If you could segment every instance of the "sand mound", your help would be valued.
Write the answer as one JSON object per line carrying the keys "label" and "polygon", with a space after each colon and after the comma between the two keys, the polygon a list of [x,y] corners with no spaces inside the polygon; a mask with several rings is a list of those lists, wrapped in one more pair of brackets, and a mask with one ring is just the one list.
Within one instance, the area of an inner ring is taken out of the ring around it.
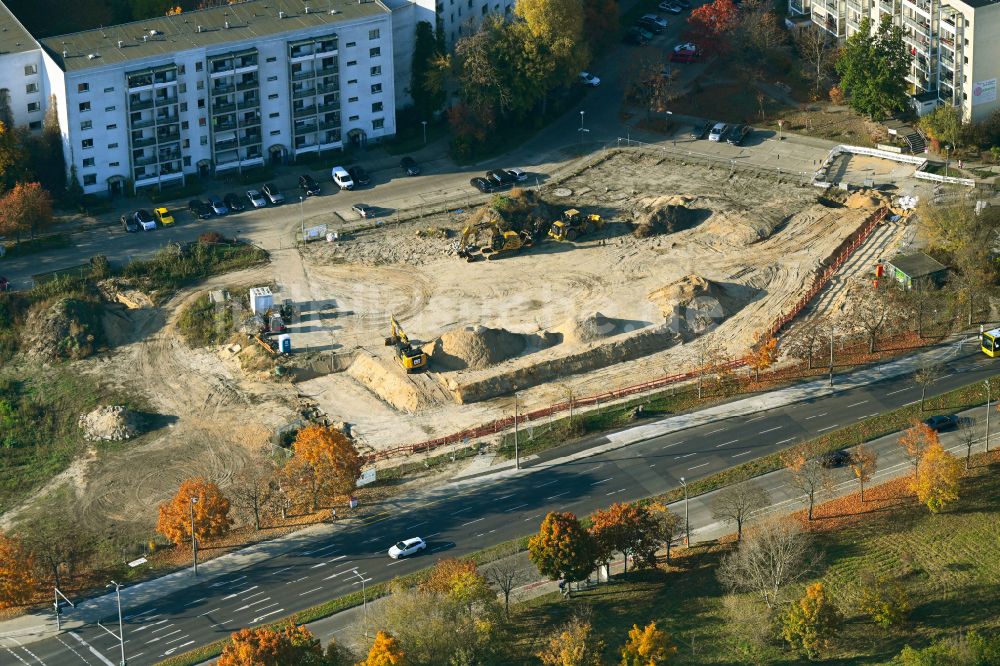
{"label": "sand mound", "polygon": [[75,299],[64,298],[48,305],[43,304],[33,307],[28,316],[23,331],[22,348],[27,356],[43,360],[70,359],[84,358],[92,354],[103,336],[102,325],[100,319],[100,306],[92,302]]}
{"label": "sand mound", "polygon": [[766,216],[759,216],[752,219],[737,211],[721,211],[712,215],[700,228],[719,237],[729,245],[745,246],[761,241],[770,237],[777,225],[778,221],[770,219]]}
{"label": "sand mound", "polygon": [[442,370],[482,369],[516,356],[523,352],[528,345],[528,340],[525,336],[502,329],[497,329],[480,326],[470,326],[447,332],[425,348],[433,368]]}
{"label": "sand mound", "polygon": [[641,199],[638,203],[638,207],[633,213],[634,236],[641,238],[646,237],[659,233],[672,233],[686,229],[697,223],[699,213],[691,207],[697,197],[685,195],[669,195]]}
{"label": "sand mound", "polygon": [[78,425],[83,431],[85,439],[92,441],[120,441],[134,436],[138,430],[134,418],[124,406],[102,406],[89,413],[81,415],[78,421]]}
{"label": "sand mound", "polygon": [[850,195],[846,200],[844,205],[850,209],[875,209],[883,205],[888,203],[882,193],[875,190],[860,190]]}
{"label": "sand mound", "polygon": [[554,332],[561,334],[563,343],[584,344],[619,334],[627,331],[630,327],[622,320],[608,317],[598,312],[585,317],[570,320],[555,328]]}
{"label": "sand mound", "polygon": [[664,316],[674,329],[684,334],[698,334],[717,324],[735,311],[739,306],[721,285],[697,275],[692,274],[649,293],[648,298],[659,307]]}

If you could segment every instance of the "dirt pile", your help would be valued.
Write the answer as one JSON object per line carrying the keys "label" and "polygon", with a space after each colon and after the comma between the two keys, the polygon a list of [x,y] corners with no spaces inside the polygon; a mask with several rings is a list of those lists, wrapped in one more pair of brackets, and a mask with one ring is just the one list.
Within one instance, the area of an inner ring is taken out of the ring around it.
{"label": "dirt pile", "polygon": [[873,210],[883,205],[889,205],[890,201],[884,194],[876,190],[858,190],[845,199],[844,205],[850,209],[856,209]]}
{"label": "dirt pile", "polygon": [[365,353],[359,353],[346,372],[351,377],[382,400],[398,410],[406,412],[413,412],[427,406],[429,402],[415,383],[398,366]]}
{"label": "dirt pile", "polygon": [[698,275],[690,274],[670,284],[648,293],[648,299],[660,308],[661,312],[673,328],[682,333],[700,333],[723,320],[737,309],[732,299],[723,286]]}
{"label": "dirt pile", "polygon": [[752,217],[740,211],[726,210],[712,214],[700,228],[712,234],[729,245],[744,247],[764,240],[770,237],[782,222],[781,218],[756,212]]}
{"label": "dirt pile", "polygon": [[633,233],[638,239],[661,233],[672,233],[689,228],[697,224],[699,217],[698,211],[691,207],[698,197],[686,195],[671,195],[667,196],[650,197],[639,200],[637,208],[633,212]]}
{"label": "dirt pile", "polygon": [[92,354],[103,339],[103,329],[101,321],[101,305],[95,302],[70,298],[63,298],[51,303],[40,303],[30,310],[22,333],[21,348],[28,357],[41,360],[76,359],[84,358]]}
{"label": "dirt pile", "polygon": [[607,317],[599,311],[583,318],[572,319],[552,330],[556,333],[561,334],[563,343],[576,344],[584,344],[626,332],[630,329],[629,324],[623,320]]}
{"label": "dirt pile", "polygon": [[466,224],[482,228],[495,226],[503,230],[529,231],[536,239],[546,235],[553,215],[548,205],[532,190],[515,188],[505,194],[498,194],[492,198],[489,205],[481,207],[472,212],[466,220]]}
{"label": "dirt pile", "polygon": [[117,301],[130,309],[138,309],[154,307],[154,303],[147,293],[130,287],[119,280],[113,278],[100,281],[96,286],[106,300],[113,302]]}
{"label": "dirt pile", "polygon": [[131,438],[138,432],[138,428],[135,417],[123,406],[103,406],[79,417],[78,424],[83,432],[84,438],[90,441],[119,441]]}
{"label": "dirt pile", "polygon": [[478,370],[486,368],[519,355],[528,347],[529,341],[526,336],[505,330],[479,326],[469,326],[465,328],[450,330],[424,348],[430,359],[432,368],[442,371],[452,371],[472,369]]}

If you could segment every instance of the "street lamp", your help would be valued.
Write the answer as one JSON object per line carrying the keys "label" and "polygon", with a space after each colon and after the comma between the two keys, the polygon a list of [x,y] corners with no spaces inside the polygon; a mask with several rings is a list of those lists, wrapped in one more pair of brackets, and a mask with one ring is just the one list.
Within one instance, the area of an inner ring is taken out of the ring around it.
{"label": "street lamp", "polygon": [[421,121],[423,132],[423,144],[426,145],[427,143],[427,136],[426,132],[427,122],[426,120],[422,121]]}
{"label": "street lamp", "polygon": [[952,148],[951,144],[945,144],[946,152],[946,167],[945,171],[946,171],[945,175],[947,176],[949,175],[950,157],[950,151]]}
{"label": "street lamp", "polygon": [[198,497],[190,497],[190,511],[191,533],[192,546],[193,566],[193,575],[197,577],[197,542],[195,528],[195,506],[198,502]]}
{"label": "street lamp", "polygon": [[778,134],[778,141],[780,142],[782,139],[782,131],[784,120],[780,118],[777,122],[779,131]]}
{"label": "street lamp", "polygon": [[990,379],[986,379],[984,383],[987,389],[986,418],[986,425],[985,446],[986,452],[989,452],[990,424],[990,415],[991,393],[991,383]]}
{"label": "street lamp", "polygon": [[368,616],[366,594],[366,580],[363,575],[358,573],[357,569],[353,569],[351,573],[360,579],[362,584],[363,590],[364,633],[366,640],[368,637]]}
{"label": "street lamp", "polygon": [[581,109],[580,114],[581,124],[579,129],[580,137],[580,143],[583,143],[583,135],[589,131],[584,126],[584,117],[585,111]]}
{"label": "street lamp", "polygon": [[684,490],[685,522],[685,545],[690,547],[690,536],[689,513],[689,501],[687,484],[683,476],[679,478]]}
{"label": "street lamp", "polygon": [[515,468],[520,470],[519,453],[518,424],[518,411],[517,392],[515,389],[514,394],[514,436],[515,458]]}
{"label": "street lamp", "polygon": [[[115,589],[116,595],[118,613],[119,629],[119,635],[114,637],[119,639],[121,653],[120,666],[127,666],[124,644],[123,624],[120,595],[120,590],[123,585],[112,580],[106,587]],[[104,629],[113,636],[114,636],[114,633]]]}
{"label": "street lamp", "polygon": [[306,239],[304,233],[304,197],[300,195],[300,231],[303,243],[305,243]]}

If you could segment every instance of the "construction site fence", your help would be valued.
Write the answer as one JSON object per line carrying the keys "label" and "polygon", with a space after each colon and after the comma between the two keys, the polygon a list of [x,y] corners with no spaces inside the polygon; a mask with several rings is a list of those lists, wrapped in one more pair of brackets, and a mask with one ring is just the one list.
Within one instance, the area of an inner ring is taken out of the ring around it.
{"label": "construction site fence", "polygon": [[734,171],[748,171],[794,179],[803,183],[811,182],[814,176],[813,172],[798,171],[760,164],[749,163],[721,156],[708,154],[690,150],[680,146],[663,144],[652,144],[625,137],[617,137],[617,147],[632,147],[639,148],[651,153],[670,156],[671,158],[703,163],[712,166],[727,166]]}

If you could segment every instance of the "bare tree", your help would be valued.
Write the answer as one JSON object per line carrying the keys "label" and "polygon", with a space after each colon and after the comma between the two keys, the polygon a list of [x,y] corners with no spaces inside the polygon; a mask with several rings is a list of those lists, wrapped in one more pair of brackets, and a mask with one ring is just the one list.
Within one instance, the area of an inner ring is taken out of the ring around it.
{"label": "bare tree", "polygon": [[815,444],[804,442],[785,452],[782,456],[782,460],[789,472],[791,485],[802,493],[808,501],[808,519],[812,521],[816,497],[830,489],[830,476],[819,457],[821,452]]}
{"label": "bare tree", "polygon": [[808,537],[794,520],[772,518],[748,529],[746,538],[741,541],[736,550],[730,553],[722,560],[717,573],[720,582],[730,590],[753,593],[759,596],[770,609],[779,604],[782,591],[786,586],[810,575],[817,561],[817,557],[811,546]]}
{"label": "bare tree", "polygon": [[276,467],[271,460],[262,455],[258,455],[252,459],[234,476],[228,493],[234,506],[252,515],[255,529],[261,529],[261,515],[275,496],[277,483],[276,476]]}
{"label": "bare tree", "polygon": [[[15,532],[34,556],[36,562],[52,575],[52,583],[57,587],[63,587],[62,571],[72,576],[77,567],[85,564],[93,553],[96,545],[94,535],[88,533],[67,513],[57,510],[35,512],[18,523]],[[67,496],[61,497],[48,498],[52,500],[62,499],[64,501],[52,501],[50,507],[69,506],[72,498]]]}
{"label": "bare tree", "polygon": [[877,453],[872,449],[860,443],[852,454],[850,465],[860,485],[860,496],[862,503],[865,501],[864,497],[865,483],[871,479],[877,468]]}
{"label": "bare tree", "polygon": [[854,292],[850,313],[854,323],[865,335],[868,342],[868,350],[870,354],[875,352],[878,339],[883,333],[891,321],[896,305],[893,301],[892,287],[888,285],[886,280],[882,280],[877,288],[863,286]]}
{"label": "bare tree", "polygon": [[939,363],[928,360],[924,360],[915,374],[914,379],[921,389],[920,402],[920,412],[924,411],[925,399],[927,388],[943,376],[943,368]]}
{"label": "bare tree", "polygon": [[482,572],[485,578],[503,594],[505,615],[509,618],[509,609],[510,597],[515,590],[530,579],[529,573],[531,566],[525,567],[525,562],[518,556],[521,552],[516,545],[510,545],[500,552],[497,560],[482,567]]}
{"label": "bare tree", "polygon": [[680,516],[670,511],[667,505],[660,502],[654,502],[649,507],[650,512],[657,524],[658,537],[663,541],[666,548],[666,561],[668,565],[671,560],[671,549],[673,540],[680,530],[682,522]]}
{"label": "bare tree", "polygon": [[818,93],[832,68],[837,54],[836,41],[826,31],[810,25],[797,33],[796,43],[802,61],[808,68],[807,76],[814,80],[814,91]]}
{"label": "bare tree", "polygon": [[712,503],[712,519],[734,522],[737,527],[737,539],[742,540],[743,527],[753,514],[767,506],[770,499],[768,493],[758,484],[750,480],[745,480],[738,483],[728,486],[721,490]]}
{"label": "bare tree", "polygon": [[975,419],[968,417],[960,417],[958,423],[960,441],[966,446],[967,452],[965,463],[965,470],[968,471],[970,467],[971,453],[974,446],[978,438]]}

